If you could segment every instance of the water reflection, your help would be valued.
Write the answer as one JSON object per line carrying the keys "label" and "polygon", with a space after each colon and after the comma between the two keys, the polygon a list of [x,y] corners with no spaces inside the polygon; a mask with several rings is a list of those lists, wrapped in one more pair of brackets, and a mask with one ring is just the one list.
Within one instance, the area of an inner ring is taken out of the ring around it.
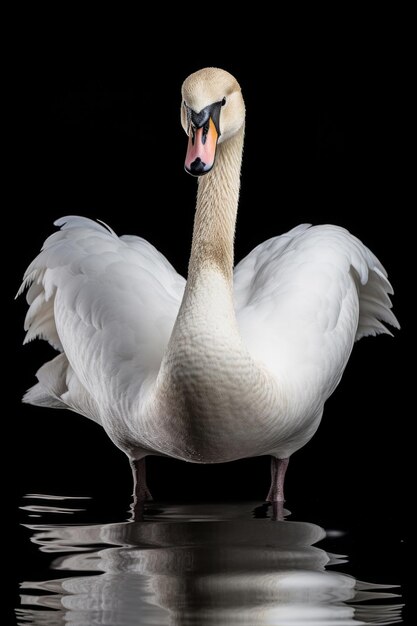
{"label": "water reflection", "polygon": [[[52,557],[51,568],[58,577],[43,581],[22,583],[22,605],[18,612],[19,624],[57,625],[69,623],[73,625],[106,624],[114,626],[135,625],[212,625],[247,624],[254,625],[355,624],[391,624],[401,622],[398,596],[384,590],[385,586],[360,582],[348,575],[327,568],[344,562],[342,557],[330,554],[313,545],[325,537],[324,529],[307,522],[271,521],[268,507],[245,504],[170,506],[149,505],[145,510],[142,521],[111,524],[81,525],[30,523],[25,526],[32,532],[31,540]],[[41,498],[38,494],[36,503],[25,505],[25,510],[40,512],[46,519],[48,506],[38,502]],[[67,502],[62,502],[63,513],[71,510]],[[55,502],[51,510],[55,515],[61,503]]]}

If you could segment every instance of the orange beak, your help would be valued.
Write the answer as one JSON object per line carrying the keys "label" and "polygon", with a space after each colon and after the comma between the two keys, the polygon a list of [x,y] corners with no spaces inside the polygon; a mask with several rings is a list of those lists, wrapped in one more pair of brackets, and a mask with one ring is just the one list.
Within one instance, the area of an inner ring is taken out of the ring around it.
{"label": "orange beak", "polygon": [[188,110],[189,122],[189,136],[187,152],[185,162],[185,168],[187,172],[195,176],[200,176],[209,172],[212,168],[214,164],[218,139],[220,135],[219,128],[220,110],[223,102],[217,102],[203,109],[198,113],[189,108]]}
{"label": "orange beak", "polygon": [[195,176],[200,176],[210,171],[214,163],[218,138],[218,134],[213,120],[209,117],[208,127],[197,128],[191,127],[188,143],[188,147],[185,162],[185,168],[187,172]]}

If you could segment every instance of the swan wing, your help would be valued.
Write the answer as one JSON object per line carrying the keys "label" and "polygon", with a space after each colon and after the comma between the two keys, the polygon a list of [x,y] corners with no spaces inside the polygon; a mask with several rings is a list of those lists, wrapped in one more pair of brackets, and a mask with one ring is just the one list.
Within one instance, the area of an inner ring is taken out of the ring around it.
{"label": "swan wing", "polygon": [[258,246],[235,267],[234,288],[237,321],[242,338],[252,356],[265,365],[280,380],[286,380],[304,393],[309,389],[320,402],[329,396],[339,381],[350,354],[354,341],[364,336],[390,332],[383,323],[399,328],[398,322],[391,310],[389,295],[392,291],[386,272],[374,254],[344,228],[328,225],[312,227],[306,224],[297,227],[285,234],[268,240]]}
{"label": "swan wing", "polygon": [[98,422],[104,413],[129,412],[139,401],[146,388],[146,383],[155,379],[177,315],[186,282],[162,255],[146,240],[132,236],[119,237],[108,227],[86,218],[71,216],[59,219],[54,223],[62,228],[46,240],[41,252],[28,268],[20,291],[30,285],[27,294],[29,308],[25,322],[26,337],[25,343],[37,337],[45,339],[61,353],[37,372],[39,383],[26,394],[25,401],[38,405],[70,408]]}

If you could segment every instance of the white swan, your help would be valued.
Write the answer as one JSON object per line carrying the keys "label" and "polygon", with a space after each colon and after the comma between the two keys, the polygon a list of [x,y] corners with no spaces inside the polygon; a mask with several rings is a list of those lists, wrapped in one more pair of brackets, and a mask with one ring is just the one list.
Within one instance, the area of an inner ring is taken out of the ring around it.
{"label": "white swan", "polygon": [[134,236],[117,237],[112,230],[83,217],[65,217],[55,223],[62,228],[47,239],[40,254],[27,269],[21,290],[29,284],[26,342],[38,336],[50,342],[61,353],[37,372],[38,383],[28,391],[23,401],[36,405],[71,409],[101,424],[113,442],[127,454],[134,470],[136,497],[142,500],[147,494],[144,459],[149,454],[164,455],[199,463],[214,463],[267,454],[272,456],[272,478],[268,501],[282,501],[284,478],[289,457],[312,437],[320,422],[324,403],[340,380],[355,340],[363,336],[389,332],[381,321],[398,328],[388,295],[393,292],[380,262],[360,241],[341,227],[301,225],[258,246],[233,269],[233,242],[238,201],[245,114],[244,104],[238,82],[224,70],[207,68],[190,75],[182,86],[181,122],[189,137],[185,169],[200,177],[188,278],[187,283],[149,242]]}

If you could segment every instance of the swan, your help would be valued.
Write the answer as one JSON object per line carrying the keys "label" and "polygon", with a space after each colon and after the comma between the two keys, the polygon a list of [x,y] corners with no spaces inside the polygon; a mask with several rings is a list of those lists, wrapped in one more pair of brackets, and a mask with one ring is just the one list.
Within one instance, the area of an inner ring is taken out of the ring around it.
{"label": "swan", "polygon": [[117,236],[109,226],[75,215],[58,219],[54,224],[61,228],[50,236],[26,272],[19,293],[28,287],[25,343],[37,337],[47,340],[60,353],[37,371],[38,382],[26,394],[22,401],[44,407],[72,409],[101,425],[115,445],[125,452],[132,465],[135,497],[139,503],[150,496],[146,483],[145,458],[148,454],[168,456],[196,463],[215,463],[262,455],[271,455],[271,486],[266,500],[279,503],[284,501],[284,479],[290,456],[308,442],[318,428],[325,403],[341,379],[355,341],[366,335],[391,334],[383,323],[399,328],[389,297],[393,293],[384,268],[372,252],[346,229],[333,225],[300,225],[259,245],[234,268],[233,245],[238,203],[245,120],[245,104],[237,80],[223,69],[205,68],[190,75],[182,85],[181,123],[189,139],[184,168],[198,179],[197,203],[187,281],[177,273],[163,255],[144,239],[133,236]]}

